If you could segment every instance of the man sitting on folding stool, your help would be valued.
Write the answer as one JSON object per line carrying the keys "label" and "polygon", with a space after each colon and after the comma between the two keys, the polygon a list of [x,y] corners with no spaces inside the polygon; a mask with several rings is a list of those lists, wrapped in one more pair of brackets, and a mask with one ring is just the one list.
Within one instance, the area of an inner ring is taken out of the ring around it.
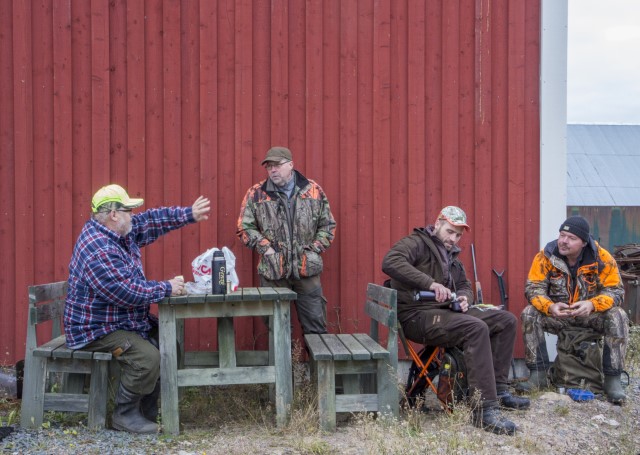
{"label": "man sitting on folding stool", "polygon": [[[508,388],[508,376],[516,333],[517,318],[507,311],[495,310],[483,310],[469,306],[473,293],[463,265],[458,258],[460,250],[457,245],[465,230],[470,230],[464,211],[457,207],[449,206],[442,209],[433,225],[414,229],[413,233],[398,241],[386,255],[381,268],[391,279],[391,287],[398,291],[398,319],[407,338],[412,341],[425,345],[448,347],[458,346],[463,350],[468,382],[471,394],[479,393],[480,399],[473,412],[473,424],[493,433],[513,435],[516,431],[516,425],[501,414],[500,406],[511,409],[528,409],[529,399],[511,395]],[[436,302],[415,301],[416,292],[424,290],[435,291]],[[461,312],[453,311],[448,307],[454,291],[460,303]]]}

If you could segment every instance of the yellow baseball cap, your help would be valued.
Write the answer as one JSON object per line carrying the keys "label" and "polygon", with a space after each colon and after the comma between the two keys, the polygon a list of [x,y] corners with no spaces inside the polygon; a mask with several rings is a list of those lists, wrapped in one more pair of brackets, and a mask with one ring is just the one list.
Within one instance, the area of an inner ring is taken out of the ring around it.
{"label": "yellow baseball cap", "polygon": [[103,187],[95,193],[92,199],[92,212],[97,213],[102,205],[112,202],[120,203],[124,208],[128,208],[130,209],[139,207],[144,204],[144,200],[140,198],[130,198],[125,189],[116,184],[112,184]]}

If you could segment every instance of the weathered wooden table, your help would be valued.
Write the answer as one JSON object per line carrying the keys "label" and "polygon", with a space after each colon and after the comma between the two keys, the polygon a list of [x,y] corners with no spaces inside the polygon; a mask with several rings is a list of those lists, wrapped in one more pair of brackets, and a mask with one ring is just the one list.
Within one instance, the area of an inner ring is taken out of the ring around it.
{"label": "weathered wooden table", "polygon": [[[297,299],[296,293],[286,288],[241,288],[236,291],[225,295],[191,295],[167,298],[158,303],[161,364],[161,402],[162,422],[165,433],[179,434],[178,387],[193,386],[270,383],[275,385],[275,404],[278,427],[287,424],[293,397],[291,351],[290,301]],[[218,352],[214,355],[216,367],[179,368],[176,341],[185,318],[218,318]],[[242,366],[238,360],[235,345],[233,317],[268,316],[270,320],[269,349],[268,355],[262,356],[263,361],[256,365],[255,358],[252,366]]]}

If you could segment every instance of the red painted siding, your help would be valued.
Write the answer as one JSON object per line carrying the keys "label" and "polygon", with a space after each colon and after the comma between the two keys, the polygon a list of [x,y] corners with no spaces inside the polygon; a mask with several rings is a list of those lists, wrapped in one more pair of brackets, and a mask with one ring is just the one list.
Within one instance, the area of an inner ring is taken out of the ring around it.
{"label": "red painted siding", "polygon": [[[0,243],[4,265],[0,271],[0,362],[13,363],[24,355],[27,285],[65,279],[73,243],[88,215],[92,192],[108,182],[122,183],[132,195],[145,197],[145,207],[191,203],[200,193],[212,197],[215,215],[211,220],[169,235],[144,251],[147,277],[162,280],[180,273],[190,277],[190,261],[207,247],[228,245],[236,254],[242,286],[257,285],[255,256],[235,239],[235,223],[242,197],[250,185],[266,176],[259,162],[270,145],[290,146],[298,169],[324,186],[339,224],[336,241],[326,255],[324,283],[332,332],[366,330],[361,303],[367,283],[384,281],[379,264],[390,246],[414,227],[431,223],[441,205],[456,204],[467,210],[473,231],[462,239],[463,257],[471,273],[470,242],[475,244],[480,278],[489,301],[499,301],[496,281],[490,269],[505,270],[513,313],[522,310],[524,278],[537,247],[539,192],[539,69],[540,1],[493,0],[325,0],[189,0],[17,0],[0,2]],[[191,350],[215,347],[215,323],[189,320],[187,340]],[[238,321],[239,347],[266,344],[266,331],[260,320]],[[515,354],[523,354],[520,340]]]}

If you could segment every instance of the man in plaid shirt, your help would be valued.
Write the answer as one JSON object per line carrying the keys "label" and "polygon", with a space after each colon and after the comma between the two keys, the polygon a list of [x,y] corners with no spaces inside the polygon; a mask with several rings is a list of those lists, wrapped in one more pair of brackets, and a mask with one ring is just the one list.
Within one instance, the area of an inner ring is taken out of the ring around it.
{"label": "man in plaid shirt", "polygon": [[67,347],[112,353],[121,366],[121,377],[112,418],[113,428],[136,433],[157,433],[156,421],[158,410],[160,359],[157,340],[157,319],[149,312],[150,306],[168,296],[184,294],[184,278],[177,277],[164,281],[147,280],[144,274],[140,248],[151,244],[162,235],[192,223],[208,219],[210,200],[200,196],[191,207],[163,207],[132,215],[132,210],[143,205],[143,199],[132,199],[120,185],[108,185],[97,191],[92,200],[92,218],[86,222],[75,245],[69,268],[69,285],[64,314],[64,324]]}

